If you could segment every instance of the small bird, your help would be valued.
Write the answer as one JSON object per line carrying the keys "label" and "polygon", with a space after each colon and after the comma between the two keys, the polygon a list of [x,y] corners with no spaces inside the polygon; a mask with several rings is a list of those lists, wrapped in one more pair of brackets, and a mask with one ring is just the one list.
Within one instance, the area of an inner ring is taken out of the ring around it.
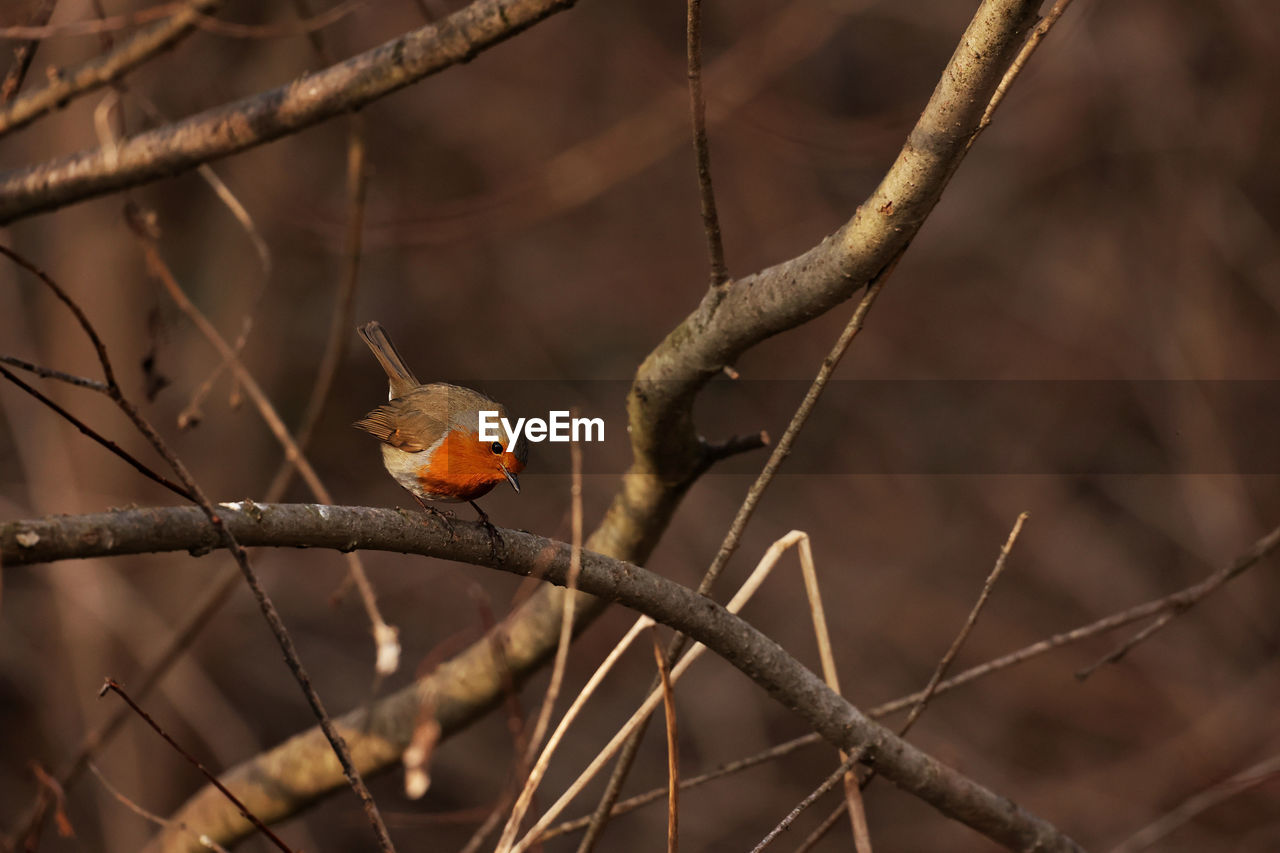
{"label": "small bird", "polygon": [[379,439],[385,467],[394,479],[413,495],[423,509],[444,519],[449,527],[448,516],[426,502],[470,502],[484,524],[496,538],[496,530],[475,500],[505,481],[519,494],[518,474],[526,467],[528,447],[523,436],[509,451],[501,441],[483,441],[479,434],[479,411],[497,411],[499,419],[507,417],[505,408],[489,397],[471,389],[444,383],[421,384],[408,368],[380,323],[371,321],[357,330],[385,371],[389,381],[389,402],[376,408],[354,425]]}

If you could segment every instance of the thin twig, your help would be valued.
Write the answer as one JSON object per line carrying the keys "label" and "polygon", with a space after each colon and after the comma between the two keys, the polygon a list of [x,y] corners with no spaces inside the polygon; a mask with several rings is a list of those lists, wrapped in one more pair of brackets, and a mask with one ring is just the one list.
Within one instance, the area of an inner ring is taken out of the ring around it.
{"label": "thin twig", "polygon": [[780,834],[791,826],[801,813],[844,779],[862,757],[862,750],[855,750],[819,787],[812,792],[800,803],[752,849],[751,853],[759,853],[763,850]]}
{"label": "thin twig", "polygon": [[[346,352],[353,325],[352,319],[362,254],[362,240],[368,179],[366,151],[360,116],[353,116],[348,139],[347,197],[348,225],[344,255],[344,273],[335,297],[329,332],[311,393],[294,433],[296,443],[302,447],[309,443],[330,396],[337,371]],[[287,461],[270,484],[269,491],[283,493],[296,471]]]}
{"label": "thin twig", "polygon": [[[1151,617],[1170,612],[1181,612],[1198,603],[1244,571],[1255,565],[1280,546],[1280,526],[1255,542],[1251,549],[1230,565],[1211,574],[1203,581],[1165,596],[1139,604],[1082,626],[1057,634],[998,658],[976,666],[940,683],[934,693],[942,693],[989,674],[1009,667],[1063,646],[1081,641]],[[913,706],[924,694],[923,690],[883,704],[869,711],[869,716],[878,717]]]}
{"label": "thin twig", "polygon": [[[295,132],[338,115],[349,113],[440,70],[469,60],[482,51],[573,5],[569,0],[477,0],[450,15],[447,21],[405,33],[382,45],[271,90],[257,93],[129,138],[119,148],[115,161],[103,158],[104,151],[82,152],[59,160],[0,175],[0,220],[6,221],[70,203],[74,197],[106,194],[164,175],[169,177],[213,160]],[[43,168],[54,168],[62,177],[55,182],[38,176]],[[73,164],[82,157],[97,164],[88,170]],[[237,132],[227,134],[228,122],[234,123]]]}
{"label": "thin twig", "polygon": [[680,780],[678,739],[677,734],[677,718],[669,666],[660,644],[656,625],[651,630],[652,644],[655,661],[662,690],[666,729],[668,768],[668,853],[678,853],[679,801]]}
{"label": "thin twig", "polygon": [[[515,845],[515,837],[539,783],[544,775],[552,757],[570,727],[588,701],[620,658],[623,653],[643,630],[653,624],[653,620],[643,616],[638,619],[597,668],[565,713],[534,764],[510,814],[496,848],[499,853],[520,849],[522,845]],[[542,819],[548,821],[554,819],[554,811],[548,811]],[[540,828],[536,827],[530,833],[529,837],[535,837]]]}
{"label": "thin twig", "polygon": [[[12,47],[13,55],[10,66],[0,83],[0,106],[6,106],[15,98],[23,83],[29,70],[40,41],[36,39],[29,39]],[[41,0],[40,5],[32,10],[28,19],[27,26],[44,26],[53,14],[57,0]]]}
{"label": "thin twig", "polygon": [[1215,573],[1201,583],[1159,600],[1164,605],[1146,614],[1156,616],[1153,622],[1137,633],[1117,649],[1094,664],[1077,673],[1076,678],[1084,679],[1102,665],[1119,661],[1130,650],[1162,629],[1176,617],[1186,612],[1218,588],[1260,560],[1280,543],[1280,527],[1256,542],[1250,552],[1240,557],[1230,566]]}
{"label": "thin twig", "polygon": [[[836,665],[826,621],[809,534],[799,531],[794,531],[785,538],[795,537],[803,581],[814,627],[824,679],[835,692],[841,693]],[[857,773],[852,770],[844,776],[845,800],[857,853],[872,853],[872,847],[867,819]],[[849,759],[849,753],[843,750],[838,753],[842,761]]]}
{"label": "thin twig", "polygon": [[996,560],[995,565],[984,583],[983,587],[963,626],[947,651],[939,661],[931,677],[919,699],[914,705],[899,730],[899,736],[905,736],[923,712],[976,624],[980,614],[988,599],[995,584],[1003,573],[1009,554],[1020,533],[1024,523],[1029,516],[1028,512],[1021,512],[1017,518]]}
{"label": "thin twig", "polygon": [[793,853],[806,853],[819,843],[822,839],[840,820],[844,811],[844,806],[837,806],[802,842]]}
{"label": "thin twig", "polygon": [[244,818],[249,821],[278,848],[286,853],[294,853],[272,830],[255,815],[200,762],[180,745],[144,710],[135,702],[115,679],[107,678],[99,692],[99,697],[104,696],[109,692],[115,693],[180,755],[190,763],[236,807]]}
{"label": "thin twig", "polygon": [[75,97],[107,85],[162,52],[193,31],[201,15],[217,8],[224,0],[186,0],[167,17],[108,52],[98,56],[73,69],[55,72],[48,86],[14,100],[0,112],[0,136],[32,122]]}
{"label": "thin twig", "polygon": [[[733,761],[700,775],[681,779],[680,788],[682,792],[782,757],[806,746],[822,743],[821,737],[816,734],[809,734],[791,740],[765,750],[757,754]],[[611,817],[616,817],[659,800],[669,793],[666,786],[655,788],[617,803],[611,811]],[[546,841],[559,836],[587,828],[593,816],[588,814],[550,828],[539,836],[539,841]]]}
{"label": "thin twig", "polygon": [[739,545],[746,526],[764,494],[789,454],[796,439],[815,407],[832,375],[855,338],[861,330],[871,308],[900,259],[900,254],[882,270],[871,283],[856,309],[822,364],[807,392],[765,465],[750,488],[719,548],[717,553],[698,586],[699,594],[708,594],[728,561]]}
{"label": "thin twig", "polygon": [[1114,848],[1110,853],[1138,853],[1151,847],[1203,812],[1237,795],[1280,776],[1280,755],[1273,755],[1236,774],[1224,781],[1192,796],[1172,810],[1136,833]]}
{"label": "thin twig", "polygon": [[207,16],[201,18],[199,24],[201,29],[214,34],[235,38],[252,39],[284,38],[304,34],[312,36],[336,23],[371,1],[369,0],[344,0],[318,14],[304,16],[299,20],[285,22],[277,24],[254,25],[227,21]]}
{"label": "thin twig", "polygon": [[[66,813],[66,794],[62,786],[44,770],[38,762],[31,762],[29,768],[37,780],[39,792],[39,798],[45,803],[52,806],[53,813],[59,836],[65,838],[75,838],[74,829]],[[29,844],[26,849],[34,849],[35,844]]]}
{"label": "thin twig", "polygon": [[99,35],[105,32],[143,25],[171,16],[186,6],[186,0],[171,0],[130,13],[113,16],[109,18],[97,18],[61,24],[34,26],[30,25],[0,27],[0,39],[28,39],[40,41],[59,36],[76,36]]}
{"label": "thin twig", "polygon": [[1176,608],[1161,613],[1147,625],[1123,642],[1115,649],[1091,664],[1076,671],[1075,677],[1083,682],[1103,666],[1120,662],[1131,650],[1161,630],[1183,611],[1183,608]]}
{"label": "thin twig", "polygon": [[[133,403],[126,398],[117,383],[106,347],[81,307],[50,277],[32,263],[6,247],[0,246],[0,251],[36,275],[71,311],[94,346],[107,386],[107,395],[127,417],[178,477],[192,501],[196,503],[217,534],[220,541],[231,553],[250,588],[291,669],[337,756],[350,785],[362,804],[383,850],[392,852],[394,848],[376,806],[353,763],[344,740],[333,724],[313,686],[279,614],[249,563],[248,556],[185,466]],[[11,381],[22,382],[9,374]],[[158,265],[167,272],[161,260]],[[159,262],[158,252],[153,253]]]}
{"label": "thin twig", "polygon": [[1022,47],[994,92],[978,125],[978,133],[989,125],[997,108],[1003,100],[1013,82],[1050,30],[1070,5],[1073,0],[1057,0],[1050,10],[1029,33]]}
{"label": "thin twig", "polygon": [[[105,790],[126,808],[145,820],[161,827],[170,828],[175,827],[187,833],[194,841],[202,846],[220,853],[227,853],[225,848],[205,836],[199,835],[184,824],[174,822],[155,814],[144,808],[127,796],[110,782],[95,764],[91,762],[87,765],[89,770],[98,780]],[[128,706],[121,706],[127,712],[132,712]]]}
{"label": "thin twig", "polygon": [[94,429],[37,389],[27,383],[4,367],[0,367],[0,375],[52,410],[82,433],[124,461],[144,476],[189,501],[193,497],[187,489],[154,471],[115,443],[98,433]]}
{"label": "thin twig", "polygon": [[[156,244],[152,219],[134,205],[127,210],[131,227],[142,249],[148,269],[178,307],[192,322],[230,367],[272,433],[283,447],[288,461],[296,467],[319,502],[332,505],[332,497],[294,439],[265,392],[213,325],[187,295],[162,257]],[[376,595],[357,553],[347,553],[346,558],[350,573],[355,582],[370,622],[376,645],[376,662],[380,664],[398,662],[399,649],[396,630],[382,618],[376,602]],[[385,646],[394,646],[394,652],[388,653]]]}
{"label": "thin twig", "polygon": [[43,378],[52,378],[75,386],[82,387],[104,393],[107,389],[106,384],[100,381],[48,368],[16,357],[0,355],[0,363],[6,364],[27,371]]}
{"label": "thin twig", "polygon": [[687,0],[687,66],[693,134],[693,143],[701,203],[702,218],[710,255],[710,286],[718,289],[727,282],[729,277],[727,270],[710,169],[710,157],[706,123],[706,110],[702,82],[701,0]]}
{"label": "thin twig", "polygon": [[[970,634],[996,582],[1003,573],[1008,557],[1029,513],[1023,512],[1018,516],[1006,541],[1002,547],[992,570],[989,574],[977,599],[960,631],[938,663],[926,686],[912,706],[907,718],[897,732],[903,738],[919,718],[938,689],[939,685]],[[864,790],[875,779],[874,769],[857,785]],[[830,827],[824,819],[822,832],[829,831]],[[815,833],[816,838],[822,837]]]}
{"label": "thin twig", "polygon": [[[51,25],[28,25],[0,27],[0,39],[27,39],[38,41],[60,37],[73,37],[104,34],[143,25],[180,14],[187,4],[187,0],[162,3],[130,13]],[[249,25],[215,19],[205,15],[198,20],[200,28],[216,34],[242,38],[270,38],[309,34],[328,27],[350,14],[370,0],[345,0],[321,13],[296,21],[273,25]]]}
{"label": "thin twig", "polygon": [[[235,566],[229,566],[220,573],[204,595],[181,621],[166,645],[135,681],[135,695],[145,697],[208,624],[241,582],[241,575]],[[336,304],[330,337],[300,423],[296,431],[296,442],[301,450],[308,444],[332,386],[340,360],[341,342],[349,336],[351,309],[356,278],[353,272],[345,279]],[[100,727],[86,734],[60,778],[63,787],[68,788],[79,779],[92,755],[110,740],[128,717],[128,709],[121,707]],[[284,459],[264,494],[264,502],[271,503],[282,497],[295,470],[291,462]],[[41,809],[33,807],[21,823],[17,838],[26,839],[35,831],[41,818]]]}

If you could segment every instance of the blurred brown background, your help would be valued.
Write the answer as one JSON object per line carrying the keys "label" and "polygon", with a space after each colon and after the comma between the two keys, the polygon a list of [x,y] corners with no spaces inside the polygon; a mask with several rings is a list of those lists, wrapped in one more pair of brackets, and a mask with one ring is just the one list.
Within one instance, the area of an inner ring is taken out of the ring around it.
{"label": "blurred brown background", "polygon": [[[1077,0],[1029,65],[900,266],[838,375],[845,380],[1280,380],[1280,14],[1272,3]],[[587,528],[600,518],[627,458],[620,405],[635,365],[701,298],[708,270],[684,107],[684,3],[587,0],[509,42],[363,110],[371,171],[356,320],[383,320],[420,376],[486,386],[523,414],[572,405],[607,418],[608,446],[588,447]],[[1157,473],[1025,468],[1014,474],[882,470],[876,448],[934,446],[946,417],[875,419],[846,388],[800,441],[806,462],[773,485],[722,585],[724,597],[771,541],[795,527],[811,532],[845,693],[865,707],[920,688],[959,628],[1018,512],[1032,516],[959,666],[965,667],[1190,583],[1230,561],[1280,520],[1277,468],[1248,451],[1274,447],[1277,386],[1260,385],[1255,437],[1241,445],[1190,386],[1127,425],[1174,461]],[[1274,557],[1087,682],[1071,675],[1114,647],[1121,635],[1057,653],[936,699],[911,736],[920,746],[1051,820],[1090,848],[1105,849],[1193,794],[1280,750],[1280,589]],[[705,4],[713,170],[731,272],[742,275],[802,252],[847,219],[893,159],[977,4],[734,0]],[[245,360],[290,424],[297,421],[315,375],[341,270],[347,122],[336,121],[213,164],[253,217],[274,258],[268,283],[246,234],[195,173],[156,183],[130,194],[159,213],[161,248],[183,285],[228,338],[257,310]],[[104,674],[129,684],[225,558],[172,555],[7,570],[0,616],[0,819],[11,824],[35,792],[27,762],[56,768],[115,700],[95,698]],[[217,358],[147,275],[116,195],[19,222],[0,233],[79,298],[108,343],[128,393],[142,400],[142,360],[154,338],[157,369],[172,381],[146,410],[217,500],[259,497],[282,455],[252,408],[231,408],[224,379],[195,430],[180,434],[174,421]],[[229,767],[313,723],[249,594],[239,592],[147,706],[211,767]],[[0,387],[0,512],[6,519],[173,500],[11,386]],[[356,601],[328,604],[346,569],[336,553],[260,553],[257,562],[330,709],[343,712],[368,698],[373,650]],[[502,787],[512,756],[505,720],[494,714],[439,749],[428,796],[405,801],[398,771],[373,782],[400,849],[456,850]],[[280,84],[320,64],[304,36],[246,40],[199,32],[127,79],[172,118]],[[387,620],[400,626],[406,662],[387,690],[405,684],[440,643],[479,631],[476,587],[504,612],[518,582],[471,566],[367,553]],[[804,732],[800,722],[726,664],[706,659],[677,688],[683,768],[690,775]],[[747,850],[837,765],[829,749],[818,746],[683,797],[680,837],[687,850]],[[411,506],[381,468],[375,444],[349,426],[386,394],[380,371],[353,336],[310,456],[340,503]],[[806,383],[812,375],[852,307],[761,345],[742,360],[736,411],[703,402],[706,435],[782,430]],[[0,352],[92,375],[92,354],[67,314],[29,278],[0,265]],[[764,454],[707,474],[690,493],[650,566],[696,585]],[[105,774],[146,808],[167,815],[201,784],[195,773],[136,722],[98,760]],[[1280,849],[1280,782],[1274,780],[1205,813],[1157,849],[1262,851]],[[988,843],[879,781],[867,801],[876,850],[986,850]],[[565,448],[541,445],[517,495],[501,489],[483,502],[498,524],[568,538]],[[552,770],[544,790],[558,792],[626,716],[653,674],[650,654],[632,652]],[[42,850],[133,850],[152,830],[87,778],[69,794],[76,841],[46,835]],[[0,142],[4,171],[95,145],[96,93]],[[798,575],[790,558],[745,615],[804,661],[818,666]],[[284,827],[285,838],[310,851],[371,848],[356,800],[345,791]],[[335,56],[346,57],[423,23],[415,2],[377,0],[323,31]],[[660,804],[616,821],[600,849],[648,852],[662,847],[666,820]],[[633,615],[612,609],[574,647],[567,689],[578,687]],[[102,399],[53,384],[48,393],[146,459],[145,447]],[[28,85],[101,49],[96,36],[54,38],[40,48]],[[665,744],[653,726],[629,791],[665,783]],[[291,4],[230,2],[221,18],[250,23],[290,21]],[[92,16],[88,3],[62,0],[54,23]],[[1066,432],[1095,417],[1083,405],[1060,418]],[[849,849],[842,825],[818,849]],[[535,708],[545,675],[521,694]],[[128,129],[148,121],[126,100]],[[1017,438],[983,430],[987,448]],[[805,834],[834,800],[800,821]],[[110,14],[143,5],[108,1]]]}

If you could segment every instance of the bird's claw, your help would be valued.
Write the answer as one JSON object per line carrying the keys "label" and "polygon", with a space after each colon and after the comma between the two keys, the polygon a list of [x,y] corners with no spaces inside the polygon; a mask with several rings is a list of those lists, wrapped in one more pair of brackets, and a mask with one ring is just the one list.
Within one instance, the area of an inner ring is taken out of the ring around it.
{"label": "bird's claw", "polygon": [[431,505],[416,495],[413,496],[425,513],[435,517],[443,524],[448,531],[451,539],[455,540],[458,538],[456,530],[453,524],[453,513],[448,511],[443,511]]}
{"label": "bird's claw", "polygon": [[473,500],[470,503],[479,515],[479,522],[489,534],[490,544],[490,556],[497,560],[501,555],[501,551],[505,544],[497,528],[493,525],[488,516]]}

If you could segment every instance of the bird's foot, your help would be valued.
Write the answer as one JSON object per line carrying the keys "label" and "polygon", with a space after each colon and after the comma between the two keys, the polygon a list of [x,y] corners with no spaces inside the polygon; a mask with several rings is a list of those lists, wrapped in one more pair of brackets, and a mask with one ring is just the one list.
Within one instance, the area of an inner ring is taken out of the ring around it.
{"label": "bird's foot", "polygon": [[490,556],[495,558],[499,557],[501,549],[505,544],[498,530],[491,522],[487,514],[474,501],[470,501],[471,506],[475,509],[479,517],[479,521],[489,534],[490,542]]}
{"label": "bird's foot", "polygon": [[415,500],[424,511],[426,513],[440,520],[448,531],[451,538],[455,540],[458,538],[453,523],[454,514],[449,511],[443,511],[431,505],[415,494],[413,496]]}

